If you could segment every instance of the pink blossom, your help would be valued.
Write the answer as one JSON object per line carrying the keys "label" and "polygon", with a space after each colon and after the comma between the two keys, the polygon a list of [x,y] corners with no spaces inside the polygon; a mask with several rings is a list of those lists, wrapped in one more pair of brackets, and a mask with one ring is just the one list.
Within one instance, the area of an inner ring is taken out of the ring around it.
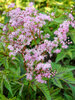
{"label": "pink blossom", "polygon": [[46,38],[50,38],[50,36],[47,32],[47,35],[46,33],[44,37]]}
{"label": "pink blossom", "polygon": [[51,16],[54,16],[56,14],[53,12],[52,11]]}
{"label": "pink blossom", "polygon": [[9,55],[10,56],[15,56],[15,53],[14,52],[10,52]]}
{"label": "pink blossom", "polygon": [[34,5],[33,1],[32,3],[31,1],[29,4],[30,7]]}
{"label": "pink blossom", "polygon": [[26,73],[26,79],[28,80],[32,80],[32,75],[30,73]]}
{"label": "pink blossom", "polygon": [[60,49],[56,49],[55,51],[54,49],[54,53],[60,53],[62,51]]}
{"label": "pink blossom", "polygon": [[15,4],[14,3],[10,3],[12,4],[8,5],[8,8],[14,8]]}
{"label": "pink blossom", "polygon": [[7,29],[7,27],[5,25],[3,28],[3,31],[6,31]]}
{"label": "pink blossom", "polygon": [[74,18],[70,12],[69,17],[69,19],[70,17],[73,22]]}
{"label": "pink blossom", "polygon": [[11,44],[10,46],[9,44],[8,49],[13,50],[14,50],[13,46]]}

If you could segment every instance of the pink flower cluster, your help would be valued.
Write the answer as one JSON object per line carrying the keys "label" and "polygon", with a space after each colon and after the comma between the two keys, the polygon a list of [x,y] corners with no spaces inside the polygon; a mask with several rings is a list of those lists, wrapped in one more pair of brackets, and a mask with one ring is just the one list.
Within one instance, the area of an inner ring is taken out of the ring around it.
{"label": "pink flower cluster", "polygon": [[[67,36],[68,31],[69,33],[69,28],[70,24],[74,29],[75,27],[75,23],[74,18],[72,14],[69,14],[69,19],[70,17],[71,21],[68,20],[64,21],[61,25],[60,23],[60,28],[59,26],[58,31],[57,29],[54,33],[58,38],[59,41],[62,46],[63,49],[64,47],[64,49],[68,47],[66,44]],[[71,42],[68,42],[69,45]]]}
{"label": "pink flower cluster", "polygon": [[[68,47],[65,41],[67,40],[67,32],[69,31],[69,27],[70,23],[73,27],[75,22],[70,14],[69,17],[73,20],[71,21],[64,21],[60,26],[57,31],[54,32],[55,36],[53,41],[48,40],[48,38],[51,36],[47,33],[44,37],[41,33],[44,32],[40,29],[46,24],[46,21],[44,20],[48,20],[50,22],[53,20],[48,15],[40,13],[33,7],[33,3],[30,3],[28,8],[27,6],[25,10],[21,10],[20,8],[12,9],[14,10],[9,11],[8,16],[10,16],[10,19],[8,24],[3,26],[3,33],[6,37],[5,36],[6,42],[9,42],[8,49],[10,50],[9,55],[10,56],[16,56],[17,53],[21,53],[23,57],[24,61],[24,63],[26,71],[26,77],[29,81],[30,80],[34,79],[41,83],[46,83],[47,81],[42,78],[50,78],[56,74],[52,72],[51,62],[50,59],[47,61],[45,61],[45,56],[46,58],[48,53],[50,57],[51,57],[53,53],[60,53],[62,48],[66,49]],[[15,31],[10,31],[9,28],[10,25],[14,30]],[[36,42],[35,43],[34,47],[31,46],[32,41]],[[40,40],[41,41],[37,44],[36,40],[39,38]],[[54,16],[54,13],[50,14],[53,16]],[[30,49],[27,47],[28,45],[30,48]],[[58,46],[61,45],[61,47]],[[3,25],[2,23],[1,25]]]}

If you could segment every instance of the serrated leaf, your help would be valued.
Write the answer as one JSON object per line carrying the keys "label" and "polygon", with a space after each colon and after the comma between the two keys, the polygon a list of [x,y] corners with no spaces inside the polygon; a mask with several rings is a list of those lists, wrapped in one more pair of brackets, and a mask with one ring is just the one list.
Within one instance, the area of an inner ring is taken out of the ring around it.
{"label": "serrated leaf", "polygon": [[46,84],[37,83],[36,86],[42,91],[45,96],[47,100],[51,100],[51,98],[48,88]]}
{"label": "serrated leaf", "polygon": [[75,70],[75,67],[73,66],[70,67],[69,65],[67,69],[67,65],[66,67],[63,67],[59,64],[57,64],[53,62],[51,64],[53,70],[56,70],[56,75],[59,75],[70,72],[73,70]]}
{"label": "serrated leaf", "polygon": [[[53,70],[56,70],[56,73],[55,76],[53,77],[53,79],[55,78],[56,79],[55,81],[53,80],[53,82],[58,82],[58,84],[55,83],[55,84],[61,87],[60,82],[58,80],[61,80],[67,83],[72,83],[72,84],[75,84],[75,78],[73,77],[73,74],[71,74],[71,71],[75,69],[75,67],[67,68],[67,67],[62,67],[59,64],[51,63]],[[59,79],[57,80],[57,79]],[[56,80],[57,80],[57,81]],[[59,85],[58,84],[59,84]]]}
{"label": "serrated leaf", "polygon": [[63,88],[61,82],[58,78],[53,78],[52,80],[55,85],[60,88]]}
{"label": "serrated leaf", "polygon": [[55,88],[57,89],[51,88],[50,87],[51,97],[57,96],[55,95],[58,95],[61,90],[60,88]]}
{"label": "serrated leaf", "polygon": [[59,76],[58,78],[69,84],[70,83],[75,84],[75,79],[72,74],[69,73],[65,73],[65,75],[64,73],[62,77]]}

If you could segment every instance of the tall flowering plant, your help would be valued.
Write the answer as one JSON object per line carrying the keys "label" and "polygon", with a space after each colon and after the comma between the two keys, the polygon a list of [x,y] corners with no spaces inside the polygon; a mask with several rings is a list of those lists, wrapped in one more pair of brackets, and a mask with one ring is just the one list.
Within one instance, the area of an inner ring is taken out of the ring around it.
{"label": "tall flowering plant", "polygon": [[[28,8],[27,6],[24,11],[19,8],[13,9],[8,12],[7,14],[10,18],[9,22],[5,25],[1,24],[2,27],[3,25],[3,31],[1,39],[3,41],[6,43],[8,43],[8,47],[6,47],[10,50],[9,55],[10,56],[12,56],[12,59],[15,59],[15,57],[18,53],[22,54],[26,71],[26,78],[27,80],[31,80],[35,79],[37,81],[41,83],[46,83],[47,81],[42,78],[50,78],[55,75],[56,72],[52,72],[51,61],[51,60],[49,57],[48,61],[45,61],[45,59],[49,53],[49,55],[51,57],[53,53],[57,53],[56,54],[61,52],[61,49],[67,49],[68,47],[68,45],[66,43],[67,37],[67,33],[69,30],[69,25],[73,25],[71,26],[75,28],[75,23],[74,18],[71,13],[70,15],[69,13],[69,17],[72,19],[69,21],[68,20],[63,22],[58,29],[54,32],[55,36],[53,41],[48,40],[49,37],[50,39],[50,35],[48,33],[44,35],[42,34],[43,32],[44,31],[40,29],[46,24],[46,20],[48,20],[50,24],[52,20],[53,22],[53,19],[48,15],[40,13],[33,7],[33,3],[30,3]],[[10,7],[8,8],[16,6],[13,4],[7,7]],[[37,40],[39,37],[39,42],[37,42]],[[11,31],[9,27],[13,28],[12,29]],[[34,44],[32,47],[32,43],[34,42]],[[70,41],[69,45],[71,43]],[[53,14],[52,16],[54,16]]]}
{"label": "tall flowering plant", "polygon": [[[11,10],[6,14],[8,18],[8,21],[4,24],[0,24],[1,33],[0,42],[3,42],[3,46],[7,48],[9,58],[12,58],[12,61],[16,59],[16,57],[18,54],[22,55],[24,67],[25,70],[24,75],[19,77],[19,79],[17,79],[15,83],[22,85],[21,89],[19,93],[20,95],[22,91],[24,86],[24,85],[28,83],[24,83],[23,85],[23,81],[24,80],[20,80],[25,78],[26,82],[29,82],[29,87],[31,84],[33,88],[35,91],[35,86],[33,86],[35,82],[35,84],[36,86],[40,88],[40,90],[45,91],[44,93],[47,99],[47,100],[51,100],[49,94],[49,92],[47,86],[50,87],[50,81],[52,78],[52,82],[57,86],[61,88],[62,88],[62,83],[61,85],[60,79],[65,81],[67,82],[65,78],[64,77],[63,73],[66,73],[74,69],[67,69],[63,68],[57,64],[55,64],[52,60],[53,54],[57,54],[62,52],[61,51],[64,49],[67,49],[70,43],[71,45],[72,41],[67,41],[69,37],[68,38],[67,34],[69,31],[69,26],[73,26],[71,27],[75,28],[75,23],[73,15],[71,13],[67,15],[68,17],[68,19],[63,22],[59,27],[53,34],[54,36],[52,40],[51,39],[50,33],[48,33],[44,34],[44,30],[42,30],[43,28],[46,24],[46,22],[50,23],[54,20],[55,16],[53,12],[52,11],[51,15],[39,13],[39,11],[35,9],[33,3],[30,3],[28,7],[25,8],[25,10],[21,10],[20,8],[15,8],[15,4],[12,4],[7,7]],[[10,87],[8,80],[7,82],[7,79],[6,81],[8,85],[7,88]],[[75,81],[69,81],[69,83],[74,83]],[[12,94],[11,89],[12,88],[9,88],[10,93]],[[8,68],[8,63],[4,63]],[[37,83],[39,83],[38,86],[37,85]],[[5,14],[4,12],[3,14]],[[21,83],[19,82],[21,81]],[[5,55],[6,57],[6,54]],[[61,74],[63,75],[60,75]]]}

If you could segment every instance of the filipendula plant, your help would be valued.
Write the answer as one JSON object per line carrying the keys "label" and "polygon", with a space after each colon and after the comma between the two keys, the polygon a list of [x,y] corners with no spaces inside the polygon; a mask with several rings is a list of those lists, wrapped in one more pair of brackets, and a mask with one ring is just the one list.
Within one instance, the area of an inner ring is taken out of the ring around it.
{"label": "filipendula plant", "polygon": [[[55,37],[54,35],[53,40],[49,40],[50,36],[47,32],[47,34],[43,34],[43,32],[42,28],[46,23],[46,21],[49,21],[50,24],[53,20],[49,15],[40,13],[34,7],[33,3],[30,3],[28,8],[27,6],[24,11],[19,8],[16,8],[14,9],[15,4],[12,4],[7,7],[12,8],[7,14],[8,19],[5,24],[0,24],[1,28],[1,34],[0,41],[3,42],[2,46],[8,50],[6,50],[7,54],[5,59],[6,61],[6,63],[2,61],[4,60],[1,58],[0,63],[4,65],[6,70],[8,70],[6,74],[5,72],[4,75],[3,74],[4,71],[2,69],[1,74],[2,75],[0,79],[5,80],[5,86],[9,91],[9,98],[11,94],[13,96],[18,93],[16,92],[19,91],[19,96],[23,95],[22,94],[22,92],[26,85],[27,87],[28,85],[28,92],[31,86],[33,90],[36,91],[36,87],[40,89],[44,94],[47,100],[51,100],[50,92],[49,88],[50,89],[52,83],[59,87],[59,88],[63,88],[61,81],[63,81],[67,83],[75,83],[75,81],[72,75],[69,78],[67,72],[69,72],[73,70],[75,68],[69,68],[71,69],[65,68],[63,68],[57,64],[54,64],[51,60],[53,53],[57,54],[61,52],[63,50],[68,48],[68,45],[66,44],[67,36],[67,32],[69,32],[69,25],[72,25],[73,28],[75,28],[74,23],[75,23],[74,18],[71,13],[69,16],[70,20],[67,20],[62,23],[58,29],[54,33]],[[14,67],[15,64],[17,73],[16,76],[12,76],[9,72],[13,70],[12,74],[15,70],[14,71],[12,67]],[[16,90],[13,94],[13,90],[16,85]],[[46,60],[44,59],[48,57],[49,54],[49,56],[48,60]],[[24,66],[24,71],[21,67]],[[68,42],[68,44],[71,44],[71,42]],[[9,78],[7,80],[7,77],[11,77]],[[4,88],[1,88],[1,92],[2,90]],[[3,82],[4,81],[0,82],[3,83]],[[3,52],[2,50],[1,53]],[[9,65],[12,64],[11,66]],[[2,53],[1,55],[3,55]],[[18,67],[19,65],[20,67]],[[1,93],[3,93],[2,91]]]}

